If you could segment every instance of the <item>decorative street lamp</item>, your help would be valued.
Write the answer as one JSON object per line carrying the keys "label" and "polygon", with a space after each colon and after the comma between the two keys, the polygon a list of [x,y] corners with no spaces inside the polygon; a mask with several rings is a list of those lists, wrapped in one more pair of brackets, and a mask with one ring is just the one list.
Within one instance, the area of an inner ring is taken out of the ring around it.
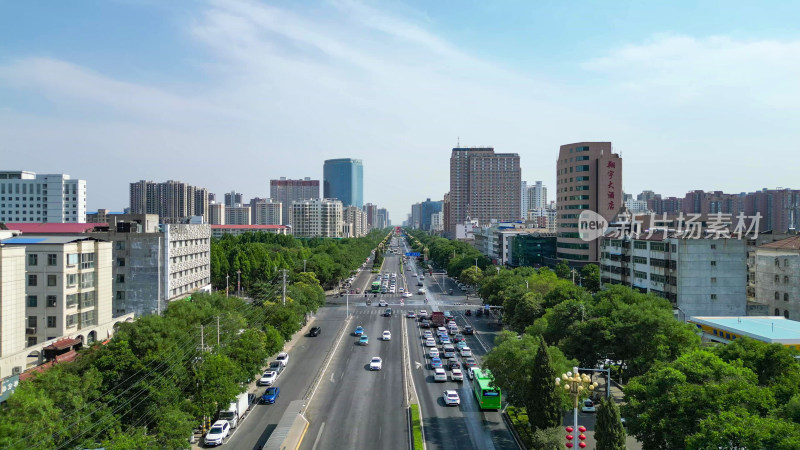
{"label": "decorative street lamp", "polygon": [[590,377],[585,374],[580,374],[578,367],[573,367],[573,371],[565,373],[559,378],[555,379],[556,390],[560,387],[573,397],[573,408],[574,406],[573,417],[574,427],[567,427],[566,431],[571,434],[566,435],[567,440],[566,447],[573,448],[574,444],[574,437],[571,433],[576,432],[580,432],[578,445],[581,449],[587,447],[584,441],[587,437],[583,434],[587,429],[578,426],[578,410],[579,400],[582,395],[590,395],[599,384],[596,382],[592,382]]}

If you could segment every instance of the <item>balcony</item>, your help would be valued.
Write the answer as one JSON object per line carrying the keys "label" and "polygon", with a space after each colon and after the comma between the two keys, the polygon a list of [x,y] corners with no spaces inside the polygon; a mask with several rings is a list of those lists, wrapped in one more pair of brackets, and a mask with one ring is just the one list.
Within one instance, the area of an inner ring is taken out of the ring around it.
{"label": "balcony", "polygon": [[33,335],[37,334],[37,327],[27,327],[26,330],[26,335]]}

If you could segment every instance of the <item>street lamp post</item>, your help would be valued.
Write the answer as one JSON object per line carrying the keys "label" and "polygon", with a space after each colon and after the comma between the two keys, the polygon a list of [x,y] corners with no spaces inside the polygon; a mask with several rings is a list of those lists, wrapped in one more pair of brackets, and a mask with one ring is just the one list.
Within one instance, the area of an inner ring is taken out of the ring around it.
{"label": "street lamp post", "polygon": [[307,260],[305,259],[303,261],[304,265],[304,269],[303,272],[306,272],[306,264]]}
{"label": "street lamp post", "polygon": [[582,448],[586,447],[584,434],[585,428],[578,426],[578,411],[579,399],[582,395],[591,394],[598,385],[597,381],[592,383],[590,377],[584,374],[579,374],[579,367],[573,367],[573,371],[562,374],[560,378],[555,379],[556,389],[561,388],[573,397],[573,421],[574,427],[567,427],[567,433],[580,432],[577,440],[571,433],[566,436],[567,442],[566,446],[571,449],[574,445],[574,441],[580,440],[578,446]]}
{"label": "street lamp post", "polygon": [[237,295],[240,296],[241,296],[241,288],[240,277],[241,271],[239,270],[237,270]]}
{"label": "street lamp post", "polygon": [[475,265],[476,271],[477,273],[478,265],[478,259],[480,258],[475,258]]}
{"label": "street lamp post", "polygon": [[496,265],[497,275],[499,275],[500,269],[500,268],[501,267],[497,266]]}
{"label": "street lamp post", "polygon": [[226,274],[226,298],[228,297],[229,293],[229,274]]}
{"label": "street lamp post", "polygon": [[525,282],[526,286],[526,290],[529,290],[529,282],[526,278]]}

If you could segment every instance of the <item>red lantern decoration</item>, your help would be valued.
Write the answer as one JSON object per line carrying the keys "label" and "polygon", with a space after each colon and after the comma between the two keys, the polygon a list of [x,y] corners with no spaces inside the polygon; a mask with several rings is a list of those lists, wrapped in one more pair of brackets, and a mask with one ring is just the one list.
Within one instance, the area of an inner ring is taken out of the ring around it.
{"label": "red lantern decoration", "polygon": [[566,447],[571,448],[573,447],[573,443],[569,442],[567,442],[566,445]]}
{"label": "red lantern decoration", "polygon": [[584,442],[580,442],[579,445],[579,447],[584,448],[588,445]]}
{"label": "red lantern decoration", "polygon": [[573,432],[574,429],[570,426],[568,426],[565,428],[566,432],[570,433]]}
{"label": "red lantern decoration", "polygon": [[586,439],[586,435],[582,434],[581,434],[577,437],[581,440],[585,440]]}
{"label": "red lantern decoration", "polygon": [[587,429],[583,426],[579,426],[578,429],[581,433],[583,433],[587,431]]}
{"label": "red lantern decoration", "polygon": [[568,441],[572,441],[574,439],[573,435],[568,434],[566,437],[567,442]]}

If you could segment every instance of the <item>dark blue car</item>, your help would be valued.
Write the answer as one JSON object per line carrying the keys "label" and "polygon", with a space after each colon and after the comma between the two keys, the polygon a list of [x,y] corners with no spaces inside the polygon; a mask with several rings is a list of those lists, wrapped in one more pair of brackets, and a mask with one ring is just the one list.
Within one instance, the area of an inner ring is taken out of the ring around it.
{"label": "dark blue car", "polygon": [[277,387],[268,387],[261,398],[262,403],[270,404],[274,404],[279,396],[280,389]]}

